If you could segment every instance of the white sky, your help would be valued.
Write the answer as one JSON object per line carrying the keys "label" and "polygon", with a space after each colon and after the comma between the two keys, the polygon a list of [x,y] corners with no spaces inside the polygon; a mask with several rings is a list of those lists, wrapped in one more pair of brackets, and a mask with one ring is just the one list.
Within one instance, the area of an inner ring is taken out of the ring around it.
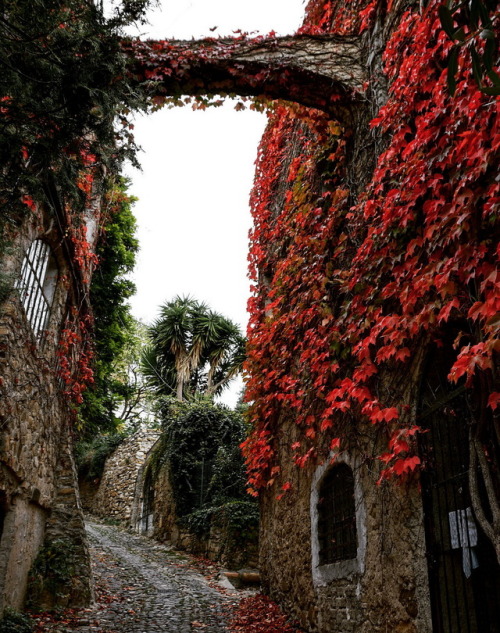
{"label": "white sky", "polygon": [[[160,305],[178,295],[190,295],[238,323],[245,333],[247,323],[246,304],[249,294],[247,273],[248,232],[251,225],[248,200],[252,184],[257,146],[266,124],[266,116],[250,111],[235,112],[232,102],[227,102],[223,107],[194,112],[188,107],[160,111],[150,115],[137,117],[134,131],[136,140],[143,150],[139,157],[143,172],[127,168],[126,173],[133,181],[129,192],[140,199],[133,208],[138,221],[138,237],[141,249],[133,278],[138,292],[131,302],[133,314],[148,324],[155,319]],[[162,0],[160,8],[149,13],[150,26],[141,27],[141,37],[158,39],[173,38],[179,39],[230,34],[235,30],[266,32],[273,30],[280,34],[292,33],[301,25],[305,0]],[[222,400],[233,406],[242,383],[232,388]]]}

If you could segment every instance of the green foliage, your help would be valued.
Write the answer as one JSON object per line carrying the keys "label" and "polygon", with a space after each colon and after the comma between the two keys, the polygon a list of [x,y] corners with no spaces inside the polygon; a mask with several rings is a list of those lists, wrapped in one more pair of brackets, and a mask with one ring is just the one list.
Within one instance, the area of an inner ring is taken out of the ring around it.
{"label": "green foliage", "polygon": [[30,633],[33,629],[33,623],[27,615],[17,612],[7,607],[4,612],[1,620],[0,621],[0,633]]}
{"label": "green foliage", "polygon": [[470,53],[473,76],[480,90],[488,95],[500,95],[500,76],[495,68],[498,63],[498,12],[494,14],[497,7],[497,0],[470,0],[470,2],[461,2],[454,0],[448,0],[445,4],[439,6],[438,11],[442,28],[454,44],[449,53],[447,79],[449,92],[454,95],[456,88],[456,78],[458,70],[459,54],[461,49],[465,49]]}
{"label": "green foliage", "polygon": [[45,604],[50,595],[50,601],[54,601],[59,597],[66,597],[69,584],[75,573],[75,549],[73,544],[63,538],[59,538],[44,544],[40,550],[30,570],[29,579],[30,588],[28,606],[32,604],[36,605],[40,601]]}
{"label": "green foliage", "polygon": [[0,211],[4,221],[17,222],[25,209],[22,197],[28,195],[36,201],[48,204],[49,208],[55,205],[69,205],[73,212],[83,209],[85,193],[77,186],[78,175],[92,157],[96,165],[106,167],[108,173],[118,173],[123,159],[129,157],[134,160],[135,146],[127,116],[131,108],[146,108],[145,100],[132,86],[126,70],[126,59],[121,50],[120,39],[123,27],[141,16],[151,0],[121,2],[111,19],[106,19],[97,3],[80,0],[2,0],[0,4],[0,57],[2,61],[0,84],[1,121],[0,126]]}
{"label": "green foliage", "polygon": [[210,309],[206,305],[188,297],[177,297],[162,306],[160,318],[149,328],[149,336],[151,343],[144,352],[142,363],[142,370],[150,386],[156,393],[166,396],[176,396],[179,400],[203,393],[209,396],[218,395],[240,371],[245,357],[245,349],[246,341],[237,325],[222,315]]}
{"label": "green foliage", "polygon": [[140,336],[137,325],[130,313],[130,307],[127,301],[135,291],[135,286],[127,277],[134,267],[138,244],[135,237],[136,223],[131,207],[135,199],[126,194],[127,184],[122,180],[106,195],[107,217],[97,251],[100,263],[93,275],[90,294],[94,317],[95,352],[94,369],[94,382],[84,394],[84,401],[80,410],[80,418],[83,423],[83,438],[92,437],[97,432],[114,432],[122,420],[117,417],[117,409],[122,401],[131,401],[136,397],[137,385],[127,375],[126,371],[117,372],[117,368],[125,356],[135,347],[137,356]]}
{"label": "green foliage", "polygon": [[161,467],[168,464],[176,504],[177,516],[183,517],[199,509],[223,504],[230,500],[248,500],[245,490],[245,470],[239,446],[246,434],[245,424],[242,416],[238,412],[232,411],[223,405],[215,405],[205,399],[190,403],[166,400],[162,409],[163,432],[147,466],[154,480]]}
{"label": "green foliage", "polygon": [[247,540],[256,539],[258,530],[259,520],[259,515],[258,506],[255,501],[244,501],[234,500],[223,504],[211,506],[192,512],[184,517],[184,522],[190,531],[199,536],[203,536],[208,534],[210,526],[214,524],[226,530],[234,535],[238,535],[240,539],[247,541]]}
{"label": "green foliage", "polygon": [[87,441],[81,441],[76,445],[75,454],[79,479],[84,480],[92,480],[100,478],[103,473],[106,460],[123,441],[127,435],[123,433],[117,433],[108,435],[99,435]]}

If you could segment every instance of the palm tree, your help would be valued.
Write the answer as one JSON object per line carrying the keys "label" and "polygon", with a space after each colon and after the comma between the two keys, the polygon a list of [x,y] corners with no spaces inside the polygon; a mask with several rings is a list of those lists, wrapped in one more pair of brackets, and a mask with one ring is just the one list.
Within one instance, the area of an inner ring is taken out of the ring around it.
{"label": "palm tree", "polygon": [[238,326],[222,315],[211,310],[207,305],[189,297],[177,297],[162,306],[159,319],[149,328],[149,338],[151,342],[144,352],[142,362],[143,373],[151,387],[158,393],[165,395],[175,395],[178,401],[197,393],[203,393],[211,397],[218,395],[241,370],[245,355],[246,340],[242,335]]}

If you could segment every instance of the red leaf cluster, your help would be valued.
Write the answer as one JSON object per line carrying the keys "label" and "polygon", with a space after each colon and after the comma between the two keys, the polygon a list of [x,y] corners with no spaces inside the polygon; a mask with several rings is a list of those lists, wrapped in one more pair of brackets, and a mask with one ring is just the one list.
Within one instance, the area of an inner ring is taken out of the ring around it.
{"label": "red leaf cluster", "polygon": [[234,617],[230,622],[229,629],[231,633],[300,633],[300,630],[288,622],[287,618],[281,611],[277,604],[267,597],[261,594],[246,598],[241,601]]}
{"label": "red leaf cluster", "polygon": [[[452,382],[490,368],[499,344],[500,277],[498,269],[500,129],[499,100],[479,92],[464,51],[459,59],[455,97],[448,95],[445,64],[451,43],[440,27],[436,0],[432,0],[421,15],[416,8],[405,13],[387,45],[384,61],[391,88],[389,99],[371,124],[391,138],[367,186],[353,205],[343,171],[345,138],[340,127],[317,112],[279,107],[272,115],[259,149],[256,182],[251,198],[254,226],[251,236],[250,269],[255,285],[250,303],[248,400],[252,403],[253,433],[243,446],[249,468],[251,489],[256,491],[275,479],[270,472],[276,460],[278,422],[285,416],[296,421],[300,436],[292,445],[295,464],[302,468],[314,457],[319,434],[342,441],[342,426],[350,415],[363,415],[374,424],[388,426],[389,434],[406,432],[405,442],[392,443],[383,458],[389,476],[411,473],[419,464],[407,426],[405,403],[383,402],[372,386],[381,369],[406,365],[423,339],[439,339],[443,327],[458,321],[470,323],[467,335],[462,332],[456,342],[456,359],[449,376]],[[315,1],[309,7],[311,21],[325,31],[342,32],[347,28],[369,28],[378,3],[363,6]],[[360,17],[347,20],[345,11],[366,9]],[[490,408],[498,406],[499,398],[490,395]],[[336,20],[341,13],[344,19],[341,29]]]}

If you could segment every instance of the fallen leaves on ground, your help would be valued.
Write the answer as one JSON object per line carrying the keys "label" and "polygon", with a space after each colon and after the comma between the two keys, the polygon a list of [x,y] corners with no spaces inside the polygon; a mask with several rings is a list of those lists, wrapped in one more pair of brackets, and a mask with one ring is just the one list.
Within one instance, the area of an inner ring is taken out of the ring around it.
{"label": "fallen leaves on ground", "polygon": [[301,630],[288,621],[288,619],[281,611],[278,605],[268,597],[261,594],[242,599],[238,608],[237,608],[234,616],[229,625],[229,629],[231,633],[300,633]]}

